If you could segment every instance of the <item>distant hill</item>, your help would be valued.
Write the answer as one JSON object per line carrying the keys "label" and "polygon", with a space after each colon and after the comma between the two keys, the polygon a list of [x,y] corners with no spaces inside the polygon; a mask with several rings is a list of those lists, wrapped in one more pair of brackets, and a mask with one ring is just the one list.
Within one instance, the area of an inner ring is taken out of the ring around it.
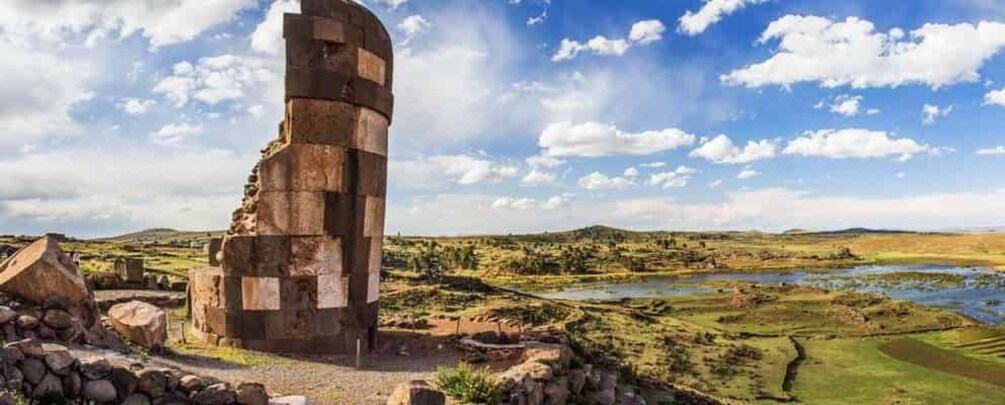
{"label": "distant hill", "polygon": [[94,239],[98,241],[129,243],[148,243],[174,245],[189,245],[196,244],[200,245],[206,243],[213,237],[222,237],[226,231],[182,231],[169,228],[154,228],[112,237]]}
{"label": "distant hill", "polygon": [[892,230],[875,229],[863,228],[849,228],[847,229],[830,231],[808,232],[803,232],[807,234],[822,235],[860,235],[883,234],[910,234],[919,233],[914,231]]}

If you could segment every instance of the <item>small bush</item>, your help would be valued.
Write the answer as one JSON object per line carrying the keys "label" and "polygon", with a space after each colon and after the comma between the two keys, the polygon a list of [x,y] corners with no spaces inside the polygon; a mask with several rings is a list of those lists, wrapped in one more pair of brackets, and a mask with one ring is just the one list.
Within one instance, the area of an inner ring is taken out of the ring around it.
{"label": "small bush", "polygon": [[468,404],[497,404],[501,395],[501,387],[493,378],[491,372],[487,369],[476,368],[466,363],[461,363],[454,367],[439,367],[434,375],[434,384],[452,398]]}

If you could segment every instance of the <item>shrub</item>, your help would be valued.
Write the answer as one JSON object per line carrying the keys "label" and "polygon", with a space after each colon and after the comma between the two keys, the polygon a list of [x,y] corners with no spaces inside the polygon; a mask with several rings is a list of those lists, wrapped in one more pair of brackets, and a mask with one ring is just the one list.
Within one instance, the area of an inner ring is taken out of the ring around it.
{"label": "shrub", "polygon": [[434,384],[451,397],[463,403],[476,404],[497,404],[501,395],[501,386],[494,380],[490,371],[486,368],[476,368],[466,363],[461,363],[454,367],[439,367],[434,375]]}

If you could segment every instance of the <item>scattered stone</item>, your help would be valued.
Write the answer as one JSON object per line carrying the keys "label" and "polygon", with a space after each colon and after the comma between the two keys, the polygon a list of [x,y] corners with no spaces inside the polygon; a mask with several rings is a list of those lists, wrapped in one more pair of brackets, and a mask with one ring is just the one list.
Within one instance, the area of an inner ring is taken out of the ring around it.
{"label": "scattered stone", "polygon": [[577,395],[582,391],[586,383],[586,372],[582,369],[575,369],[570,371],[569,372],[569,387],[572,394]]}
{"label": "scattered stone", "polygon": [[144,369],[136,373],[137,382],[136,387],[137,392],[143,393],[153,398],[158,398],[163,396],[166,391],[167,385],[167,377],[163,371],[154,369]]}
{"label": "scattered stone", "polygon": [[137,379],[131,371],[127,369],[119,367],[112,367],[110,375],[110,379],[113,384],[117,394],[117,398],[122,399],[126,398],[135,391],[137,384]]}
{"label": "scattered stone", "polygon": [[76,398],[80,396],[83,382],[79,374],[74,371],[63,378],[62,381],[64,395],[70,398]]}
{"label": "scattered stone", "polygon": [[16,311],[15,311],[10,308],[6,306],[0,306],[0,324],[6,324],[15,318],[17,315]]}
{"label": "scattered stone", "polygon": [[52,374],[45,374],[38,384],[35,384],[33,388],[31,397],[37,399],[45,399],[54,400],[64,397],[62,380],[58,377]]}
{"label": "scattered stone", "polygon": [[94,380],[103,379],[109,376],[111,372],[111,366],[107,359],[101,358],[88,358],[80,361],[80,366],[79,366],[81,374],[88,380]]}
{"label": "scattered stone", "polygon": [[180,386],[183,390],[190,391],[196,391],[203,388],[204,384],[203,380],[199,377],[194,375],[185,375],[180,380]]}
{"label": "scattered stone", "polygon": [[236,402],[236,397],[234,393],[226,383],[217,384],[212,385],[198,392],[192,396],[192,401],[198,405],[226,405]]}
{"label": "scattered stone", "polygon": [[145,348],[157,348],[162,347],[167,337],[167,317],[165,311],[153,305],[139,301],[131,301],[131,302],[115,305],[108,312],[109,320],[115,330],[125,338]]}
{"label": "scattered stone", "polygon": [[45,324],[41,323],[38,327],[36,331],[40,339],[45,340],[54,340],[56,337],[56,331]]}
{"label": "scattered stone", "polygon": [[44,362],[36,358],[26,358],[22,363],[20,367],[26,381],[33,385],[38,384],[45,377],[46,369]]}
{"label": "scattered stone", "polygon": [[400,385],[393,391],[387,402],[387,405],[445,405],[446,399],[444,393],[436,389],[423,380],[415,380],[408,383]]}
{"label": "scattered stone", "polygon": [[134,393],[125,399],[122,403],[122,405],[150,405],[151,403],[150,399],[145,395],[138,393]]}
{"label": "scattered stone", "polygon": [[4,373],[6,380],[6,387],[11,390],[20,391],[22,388],[23,382],[24,380],[22,371],[16,367],[12,366],[4,366]]}
{"label": "scattered stone", "polygon": [[637,394],[633,392],[627,392],[623,393],[617,403],[620,405],[647,405],[646,401],[642,396]]}
{"label": "scattered stone", "polygon": [[616,393],[614,389],[603,390],[594,393],[593,398],[594,403],[598,405],[614,405],[616,400]]}
{"label": "scattered stone", "polygon": [[118,277],[128,283],[144,283],[144,263],[143,259],[135,258],[117,258],[114,263],[115,273]]}
{"label": "scattered stone", "polygon": [[25,329],[33,329],[37,328],[39,324],[39,320],[35,317],[30,315],[22,315],[17,318],[17,324],[20,328]]}
{"label": "scattered stone", "polygon": [[0,349],[0,360],[4,365],[8,365],[12,366],[18,362],[24,359],[23,353],[19,350],[15,348],[9,347],[4,348]]}
{"label": "scattered stone", "polygon": [[116,400],[117,396],[117,390],[111,381],[102,379],[85,382],[82,389],[82,397],[100,404],[101,403],[107,403]]}
{"label": "scattered stone", "polygon": [[61,330],[69,328],[75,323],[71,315],[62,309],[50,309],[45,314],[43,321],[45,324],[54,329]]}
{"label": "scattered stone", "polygon": [[76,358],[64,347],[60,345],[50,344],[43,345],[46,354],[44,360],[45,364],[56,374],[60,376],[67,376],[72,370],[73,365],[76,363]]}
{"label": "scattered stone", "polygon": [[268,405],[269,399],[265,386],[259,383],[240,383],[237,389],[237,403],[244,405]]}
{"label": "scattered stone", "polygon": [[79,312],[78,318],[83,320],[88,327],[96,320],[96,308],[94,304],[93,297],[84,280],[68,257],[60,248],[56,238],[44,237],[17,252],[14,256],[0,264],[0,290],[10,293],[36,303],[44,303],[53,297],[63,297],[67,302],[72,303],[73,310]]}

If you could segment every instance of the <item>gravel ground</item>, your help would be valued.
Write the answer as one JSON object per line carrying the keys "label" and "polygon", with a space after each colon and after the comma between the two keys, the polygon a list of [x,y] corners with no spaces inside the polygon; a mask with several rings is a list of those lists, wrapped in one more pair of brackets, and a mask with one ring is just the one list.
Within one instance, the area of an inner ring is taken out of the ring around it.
{"label": "gravel ground", "polygon": [[[296,356],[232,351],[231,355],[247,355],[248,361],[226,361],[195,352],[162,356],[153,355],[145,359],[145,366],[173,368],[184,372],[229,382],[235,386],[243,381],[261,382],[266,385],[271,395],[304,395],[320,404],[384,404],[393,387],[411,380],[428,378],[438,366],[456,364],[462,356],[459,352],[436,338],[415,335],[401,336],[381,336],[381,349],[367,356],[361,369],[356,370],[354,356]],[[102,356],[119,363],[137,363],[138,358],[98,349],[74,349],[79,357]],[[398,355],[404,346],[409,355]]]}

